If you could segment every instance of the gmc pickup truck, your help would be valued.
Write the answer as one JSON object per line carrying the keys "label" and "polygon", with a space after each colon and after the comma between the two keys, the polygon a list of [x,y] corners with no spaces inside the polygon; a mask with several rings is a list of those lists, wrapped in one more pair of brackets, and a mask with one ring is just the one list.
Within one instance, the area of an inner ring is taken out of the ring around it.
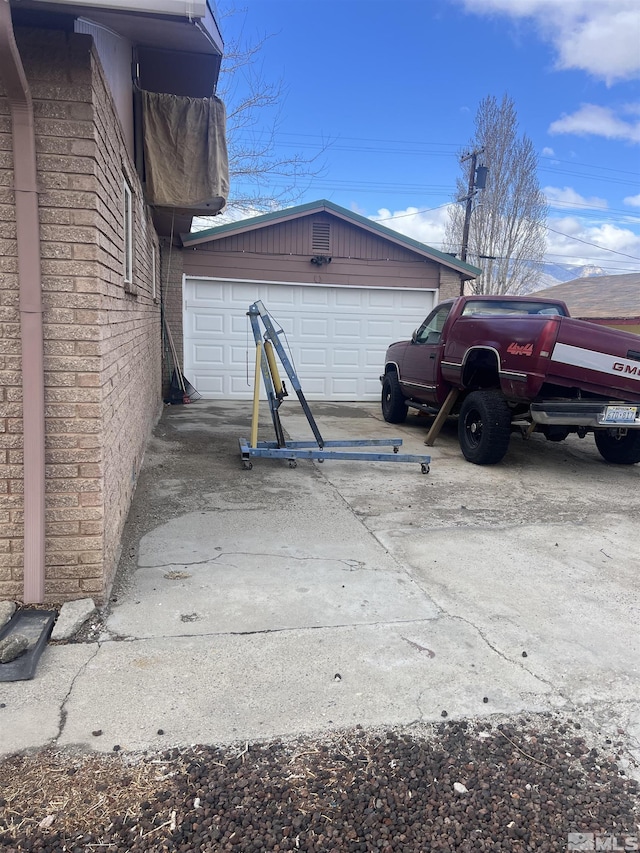
{"label": "gmc pickup truck", "polygon": [[640,336],[569,317],[565,303],[537,297],[470,296],[444,301],[433,310],[409,340],[395,343],[387,350],[382,381],[382,412],[386,422],[403,423],[409,406],[437,415],[458,417],[458,439],[466,460],[480,465],[500,462],[508,450],[511,432],[520,430],[526,438],[535,431],[543,433],[549,441],[562,441],[572,432],[582,437],[593,431],[597,449],[607,462],[632,465],[640,461]]}

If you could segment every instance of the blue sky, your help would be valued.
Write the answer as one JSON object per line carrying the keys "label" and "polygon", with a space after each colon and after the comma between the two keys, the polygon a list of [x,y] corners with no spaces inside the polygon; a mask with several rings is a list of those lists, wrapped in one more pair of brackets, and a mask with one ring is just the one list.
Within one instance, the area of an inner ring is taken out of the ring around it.
{"label": "blue sky", "polygon": [[[613,272],[640,271],[640,0],[246,0],[241,10],[223,18],[223,34],[228,41],[240,37],[251,43],[269,35],[253,67],[267,80],[282,81],[285,95],[278,118],[276,148],[284,155],[318,156],[324,171],[306,185],[299,203],[325,198],[441,249],[448,209],[460,171],[457,156],[473,136],[476,108],[484,96],[508,94],[514,101],[521,130],[531,138],[540,156],[539,181],[549,200],[548,261],[561,263],[594,264]],[[267,131],[276,115],[266,108],[259,121]],[[240,7],[219,0],[220,9]]]}

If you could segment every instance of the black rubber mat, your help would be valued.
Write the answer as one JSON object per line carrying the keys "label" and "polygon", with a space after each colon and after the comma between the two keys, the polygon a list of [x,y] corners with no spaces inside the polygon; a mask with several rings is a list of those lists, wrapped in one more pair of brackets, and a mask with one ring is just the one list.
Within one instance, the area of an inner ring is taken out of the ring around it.
{"label": "black rubber mat", "polygon": [[28,680],[34,677],[38,661],[48,641],[57,615],[56,611],[34,610],[18,610],[11,619],[0,631],[0,640],[13,634],[21,634],[27,637],[29,644],[28,648],[14,660],[6,663],[0,663],[0,682]]}

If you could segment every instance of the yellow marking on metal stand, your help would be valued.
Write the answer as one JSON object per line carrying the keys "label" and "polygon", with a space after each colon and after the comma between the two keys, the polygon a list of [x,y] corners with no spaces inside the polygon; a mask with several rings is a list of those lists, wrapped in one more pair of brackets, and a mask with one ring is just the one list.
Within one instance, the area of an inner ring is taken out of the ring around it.
{"label": "yellow marking on metal stand", "polygon": [[251,447],[256,449],[258,438],[259,408],[260,386],[260,382],[262,359],[262,344],[259,340],[256,345],[256,357],[254,379],[254,389],[251,434]]}
{"label": "yellow marking on metal stand", "polygon": [[279,399],[282,396],[283,388],[276,362],[273,347],[270,341],[265,341],[264,348],[268,364],[276,395]]}

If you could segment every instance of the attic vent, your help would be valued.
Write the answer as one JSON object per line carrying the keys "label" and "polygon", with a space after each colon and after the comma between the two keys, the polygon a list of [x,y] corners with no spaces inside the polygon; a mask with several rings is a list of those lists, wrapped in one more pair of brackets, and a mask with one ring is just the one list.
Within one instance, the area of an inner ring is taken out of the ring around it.
{"label": "attic vent", "polygon": [[330,223],[321,221],[313,221],[312,226],[312,253],[317,254],[330,254]]}

